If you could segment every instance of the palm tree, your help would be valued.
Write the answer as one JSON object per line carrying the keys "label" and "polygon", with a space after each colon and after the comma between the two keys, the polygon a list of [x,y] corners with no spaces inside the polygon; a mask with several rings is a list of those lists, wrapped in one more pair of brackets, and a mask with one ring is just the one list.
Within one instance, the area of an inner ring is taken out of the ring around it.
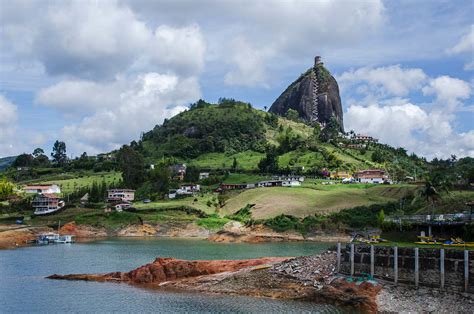
{"label": "palm tree", "polygon": [[425,181],[424,187],[420,190],[419,195],[424,198],[427,202],[431,204],[432,209],[431,213],[433,216],[435,209],[435,203],[441,199],[441,193],[444,192],[448,193],[451,186],[449,179],[445,176],[437,175],[431,173]]}

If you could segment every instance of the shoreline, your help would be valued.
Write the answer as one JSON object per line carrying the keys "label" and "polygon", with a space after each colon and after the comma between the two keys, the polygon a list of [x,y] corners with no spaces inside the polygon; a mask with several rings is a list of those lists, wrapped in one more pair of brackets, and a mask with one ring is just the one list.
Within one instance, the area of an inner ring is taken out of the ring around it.
{"label": "shoreline", "polygon": [[101,274],[87,274],[51,275],[46,278],[57,280],[78,280],[123,283],[159,291],[190,292],[219,295],[237,295],[287,300],[298,300],[312,302],[318,304],[330,304],[345,309],[371,313],[382,312],[470,312],[474,304],[474,295],[421,287],[419,289],[401,284],[396,286],[391,283],[383,281],[367,281],[357,282],[335,272],[336,252],[326,251],[317,255],[289,258],[280,258],[270,257],[246,260],[180,260],[172,258],[158,258],[152,262],[127,272],[116,272]]}
{"label": "shoreline", "polygon": [[[307,237],[301,235],[296,233],[278,233],[266,228],[259,226],[255,228],[237,227],[231,226],[218,231],[212,231],[198,226],[193,223],[187,224],[182,228],[159,225],[141,224],[143,225],[129,225],[117,230],[107,230],[104,228],[87,225],[76,225],[75,222],[70,222],[61,227],[59,234],[70,234],[76,237],[77,242],[84,242],[104,238],[170,238],[199,239],[219,243],[256,243],[279,242],[329,242],[333,243],[342,242],[348,242],[351,237],[339,234],[325,234]],[[0,225],[0,250],[5,249],[12,249],[32,245],[28,242],[35,240],[39,234],[49,232],[59,232],[52,228],[41,226]]]}

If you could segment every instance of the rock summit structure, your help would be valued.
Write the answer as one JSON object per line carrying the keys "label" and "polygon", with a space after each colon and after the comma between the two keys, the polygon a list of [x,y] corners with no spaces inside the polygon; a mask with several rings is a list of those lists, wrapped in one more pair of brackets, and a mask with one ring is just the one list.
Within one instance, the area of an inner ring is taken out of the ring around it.
{"label": "rock summit structure", "polygon": [[340,126],[341,132],[343,132],[343,111],[337,81],[324,66],[320,56],[316,56],[314,66],[309,69],[288,87],[275,101],[268,111],[284,117],[288,110],[292,109],[297,111],[301,119],[311,124],[318,123],[323,127],[329,122],[332,117],[335,117]]}

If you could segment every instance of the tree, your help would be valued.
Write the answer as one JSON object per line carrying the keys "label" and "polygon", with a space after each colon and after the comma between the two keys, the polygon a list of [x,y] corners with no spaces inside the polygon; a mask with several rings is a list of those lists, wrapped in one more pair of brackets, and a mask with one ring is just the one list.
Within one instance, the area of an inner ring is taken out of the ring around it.
{"label": "tree", "polygon": [[189,182],[197,182],[199,179],[199,175],[200,171],[197,167],[193,166],[189,166],[188,168],[187,166],[186,172],[184,177],[184,181]]}
{"label": "tree", "polygon": [[337,138],[339,134],[339,132],[341,128],[338,121],[337,120],[334,116],[332,116],[327,124],[321,132],[320,135],[320,140],[324,142],[328,142]]}
{"label": "tree", "polygon": [[161,196],[162,196],[167,193],[170,187],[170,171],[168,167],[164,165],[160,167],[156,167],[150,171],[148,175],[148,179],[151,185],[151,192],[153,193],[157,193]]}
{"label": "tree", "polygon": [[67,161],[66,149],[66,145],[65,142],[56,140],[56,141],[53,146],[53,149],[51,155],[53,159],[54,162],[61,166]]}
{"label": "tree", "polygon": [[292,120],[298,122],[300,119],[298,111],[297,111],[293,109],[288,109],[286,113],[286,118],[290,120]]}
{"label": "tree", "polygon": [[124,145],[119,151],[117,155],[118,162],[119,168],[122,172],[123,182],[126,187],[133,188],[138,188],[145,180],[145,169],[143,156],[128,145]]}
{"label": "tree", "polygon": [[278,158],[277,151],[275,147],[271,146],[271,147],[267,149],[266,156],[260,161],[258,165],[260,172],[265,173],[274,173],[278,172]]}
{"label": "tree", "polygon": [[4,178],[0,179],[0,201],[6,200],[8,197],[9,196],[14,194],[14,185],[7,180],[6,177],[2,177]]}
{"label": "tree", "polygon": [[237,169],[238,163],[236,157],[233,158],[232,170],[235,171]]}
{"label": "tree", "polygon": [[382,227],[384,222],[385,218],[384,210],[382,208],[377,215],[377,222],[379,227]]}
{"label": "tree", "polygon": [[41,155],[44,154],[44,150],[41,148],[36,148],[33,152],[32,156],[33,155],[36,158]]}
{"label": "tree", "polygon": [[34,160],[32,155],[24,153],[18,156],[17,157],[12,164],[12,167],[29,167],[33,165]]}

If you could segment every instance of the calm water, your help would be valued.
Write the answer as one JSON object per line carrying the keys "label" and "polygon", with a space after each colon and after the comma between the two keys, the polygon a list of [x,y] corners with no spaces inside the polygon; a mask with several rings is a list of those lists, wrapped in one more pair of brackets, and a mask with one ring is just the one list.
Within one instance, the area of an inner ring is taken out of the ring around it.
{"label": "calm water", "polygon": [[71,245],[53,245],[0,251],[0,313],[25,312],[83,312],[94,313],[117,312],[255,312],[266,313],[289,312],[310,312],[333,313],[341,312],[336,307],[312,304],[308,302],[285,301],[235,296],[220,296],[192,293],[173,293],[149,290],[124,284],[110,283],[63,281],[48,280],[43,277],[51,274],[86,273],[96,273],[116,271],[127,271],[154,260],[157,256],[187,259],[237,259],[270,256],[299,256],[317,253],[327,248],[330,244],[313,243],[222,244],[200,240],[167,239],[113,239],[87,243],[78,243]]}

